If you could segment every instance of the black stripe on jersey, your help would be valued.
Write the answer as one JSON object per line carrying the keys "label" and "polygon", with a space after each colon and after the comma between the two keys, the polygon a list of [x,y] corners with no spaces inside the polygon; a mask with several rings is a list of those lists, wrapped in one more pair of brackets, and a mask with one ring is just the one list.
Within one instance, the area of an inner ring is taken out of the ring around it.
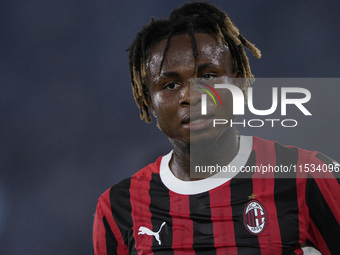
{"label": "black stripe on jersey", "polygon": [[307,183],[306,188],[306,203],[309,208],[310,216],[316,227],[320,233],[323,237],[326,243],[331,254],[340,254],[340,248],[339,244],[340,236],[340,228],[338,223],[336,219],[324,198],[316,182],[312,177],[313,176],[308,175]]}
{"label": "black stripe on jersey", "polygon": [[209,192],[205,192],[200,194],[194,195],[189,196],[190,210],[190,217],[193,222],[193,248],[196,254],[207,254],[211,255],[216,254],[216,250],[214,247],[213,224],[211,220],[211,216],[210,199]]}
{"label": "black stripe on jersey", "polygon": [[[321,153],[319,153],[315,156],[322,161],[327,165],[329,166],[330,165],[335,165],[335,161],[330,158],[327,156]],[[334,168],[333,171],[334,176],[338,182],[340,186],[340,172],[334,171]]]}
{"label": "black stripe on jersey", "polygon": [[104,216],[102,221],[105,228],[106,234],[105,233],[106,247],[107,255],[112,255],[117,254],[117,241],[105,217],[106,216]]}
{"label": "black stripe on jersey", "polygon": [[131,254],[137,253],[134,246],[133,235],[132,226],[133,228],[133,222],[131,214],[131,210],[130,194],[129,190],[131,182],[131,177],[122,181],[116,185],[111,188],[110,193],[110,201],[112,213],[114,219],[119,229],[124,242],[128,246],[130,255]]}
{"label": "black stripe on jersey", "polygon": [[161,227],[163,222],[165,222],[159,234],[161,245],[159,245],[158,241],[153,237],[152,251],[156,254],[156,253],[170,255],[174,254],[172,247],[172,235],[173,237],[172,228],[172,219],[169,213],[170,211],[170,200],[169,191],[163,184],[160,178],[159,174],[152,173],[152,178],[150,182],[150,188],[149,192],[150,198],[150,204],[149,209],[152,216],[151,220],[153,227],[153,232],[158,232]]}
{"label": "black stripe on jersey", "polygon": [[[277,214],[277,218],[280,230],[282,245],[282,254],[291,254],[299,243],[299,219],[298,214],[299,210],[297,196],[296,177],[296,173],[291,173],[290,178],[281,178],[286,176],[286,173],[278,172],[274,174],[275,178],[274,191],[274,197]],[[275,143],[276,159],[276,166],[291,166],[297,165],[298,159],[298,153],[297,149],[293,148],[288,148],[281,145]]]}
{"label": "black stripe on jersey", "polygon": [[[259,236],[249,233],[244,224],[244,210],[248,202],[250,201],[248,197],[253,193],[252,173],[245,173],[239,173],[237,177],[232,179],[230,183],[231,195],[231,202],[233,218],[234,226],[235,243],[236,243],[238,254],[250,255],[254,255],[261,254],[258,237]],[[255,151],[252,152],[245,166],[251,166],[256,165],[256,158]]]}

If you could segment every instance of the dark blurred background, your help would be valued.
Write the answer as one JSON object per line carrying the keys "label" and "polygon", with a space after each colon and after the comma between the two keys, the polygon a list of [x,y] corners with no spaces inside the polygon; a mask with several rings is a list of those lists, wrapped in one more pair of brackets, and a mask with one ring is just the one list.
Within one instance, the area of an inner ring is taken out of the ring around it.
{"label": "dark blurred background", "polygon": [[[101,193],[123,178],[127,177],[170,150],[169,142],[154,125],[148,125],[139,120],[139,114],[131,93],[126,49],[143,24],[148,23],[151,17],[164,17],[184,1],[155,0],[143,1],[36,0],[26,1],[1,0],[0,19],[0,224],[0,254],[9,255],[32,254],[92,254],[92,221],[97,200]],[[212,1],[227,12],[245,37],[261,49],[263,57],[260,61],[249,54],[253,73],[258,77],[339,77],[340,37],[339,33],[340,5],[335,1],[306,0],[298,1],[287,0],[269,1],[260,0],[237,1],[216,0]],[[265,138],[277,140],[284,144],[295,144],[303,148],[319,150],[339,160],[339,101],[340,86],[326,87],[320,86],[318,94],[321,99],[313,100],[313,122],[292,130],[257,129],[250,132]]]}

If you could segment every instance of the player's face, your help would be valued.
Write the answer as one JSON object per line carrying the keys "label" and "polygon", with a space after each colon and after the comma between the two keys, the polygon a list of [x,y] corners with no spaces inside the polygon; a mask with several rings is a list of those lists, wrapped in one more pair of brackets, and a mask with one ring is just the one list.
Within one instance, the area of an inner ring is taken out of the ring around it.
{"label": "player's face", "polygon": [[[148,52],[148,57],[146,65],[147,77],[151,108],[153,113],[156,117],[160,128],[169,138],[187,143],[205,140],[210,140],[218,138],[229,129],[229,125],[220,125],[213,128],[213,119],[233,119],[232,110],[232,100],[231,93],[226,89],[218,91],[223,103],[223,107],[219,105],[219,107],[208,101],[208,115],[201,115],[201,93],[191,87],[191,96],[190,93],[190,81],[195,77],[195,62],[193,52],[192,43],[188,34],[172,37],[161,72],[160,68],[164,50],[166,44],[165,40],[154,46]],[[198,65],[197,78],[203,78],[207,80],[215,77],[221,80],[237,76],[232,71],[232,60],[228,47],[219,45],[214,37],[208,34],[202,33],[195,34],[198,52]]]}

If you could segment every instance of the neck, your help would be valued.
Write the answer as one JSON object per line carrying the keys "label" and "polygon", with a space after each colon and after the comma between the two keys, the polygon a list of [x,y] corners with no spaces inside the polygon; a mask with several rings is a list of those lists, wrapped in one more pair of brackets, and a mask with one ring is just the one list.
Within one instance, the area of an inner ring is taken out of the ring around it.
{"label": "neck", "polygon": [[235,129],[231,129],[229,132],[225,132],[219,137],[211,141],[201,142],[193,144],[191,143],[186,143],[175,140],[171,140],[173,147],[173,155],[170,161],[170,168],[176,177],[182,180],[187,181],[202,179],[209,177],[213,174],[209,173],[200,173],[199,178],[192,178],[190,175],[190,168],[193,172],[194,166],[209,166],[218,164],[222,166],[227,166],[234,158],[237,155],[239,147],[239,140]]}

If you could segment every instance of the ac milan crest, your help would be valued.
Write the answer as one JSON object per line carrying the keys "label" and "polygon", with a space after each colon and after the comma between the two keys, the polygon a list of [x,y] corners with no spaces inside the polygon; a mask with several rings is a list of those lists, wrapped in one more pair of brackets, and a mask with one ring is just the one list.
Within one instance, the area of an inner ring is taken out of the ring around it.
{"label": "ac milan crest", "polygon": [[257,235],[261,234],[264,230],[266,226],[267,222],[267,214],[263,206],[259,201],[255,200],[251,200],[246,206],[244,210],[243,219],[244,217],[244,222],[245,226],[250,233],[256,235]]}

